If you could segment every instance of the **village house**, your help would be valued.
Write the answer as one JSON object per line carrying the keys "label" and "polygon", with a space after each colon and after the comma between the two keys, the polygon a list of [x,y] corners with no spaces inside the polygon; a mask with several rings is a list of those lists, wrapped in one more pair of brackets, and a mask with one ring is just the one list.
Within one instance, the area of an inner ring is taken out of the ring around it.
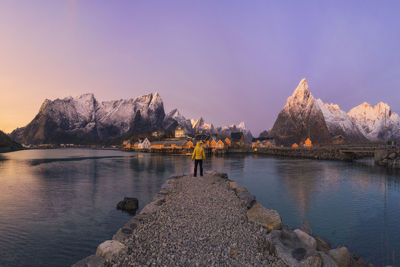
{"label": "village house", "polygon": [[309,148],[313,147],[312,146],[312,143],[310,138],[308,138],[305,140],[304,147]]}
{"label": "village house", "polygon": [[151,147],[151,143],[146,137],[143,141],[138,144],[138,149],[149,149]]}
{"label": "village house", "polygon": [[245,138],[243,133],[241,132],[236,132],[231,134],[232,145],[235,147],[239,147],[239,148],[244,146],[245,144]]}
{"label": "village house", "polygon": [[184,146],[185,149],[190,149],[194,148],[194,145],[192,141],[190,141],[186,142],[186,144]]}
{"label": "village house", "polygon": [[178,126],[175,131],[174,134],[175,138],[185,138],[186,136],[184,131],[181,126]]}
{"label": "village house", "polygon": [[216,144],[216,149],[224,149],[225,147],[225,145],[223,141],[222,140],[218,140],[218,142]]}
{"label": "village house", "polygon": [[129,140],[124,140],[122,144],[123,149],[131,149],[132,148],[131,141]]}
{"label": "village house", "polygon": [[178,139],[171,139],[169,140],[159,141],[155,141],[151,143],[150,149],[160,150],[163,149],[186,149],[189,145],[189,149],[193,147],[193,143],[189,141],[188,143],[186,140]]}
{"label": "village house", "polygon": [[230,144],[232,144],[230,139],[229,138],[225,138],[224,142],[227,144],[228,148],[232,145]]}

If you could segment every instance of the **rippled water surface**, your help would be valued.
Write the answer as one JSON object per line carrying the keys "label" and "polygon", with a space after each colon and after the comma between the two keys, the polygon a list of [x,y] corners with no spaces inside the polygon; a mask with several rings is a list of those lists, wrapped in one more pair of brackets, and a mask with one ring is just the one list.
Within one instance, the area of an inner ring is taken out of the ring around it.
{"label": "rippled water surface", "polygon": [[[125,196],[138,197],[141,209],[157,193],[164,180],[175,174],[191,172],[192,164],[188,156],[164,156],[129,153],[112,150],[59,149],[55,150],[31,150],[0,154],[0,266],[68,266],[80,259],[94,253],[99,243],[110,238],[131,216],[115,209],[115,204]],[[298,228],[302,221],[309,221],[315,235],[319,235],[333,244],[344,244],[355,252],[379,266],[386,264],[400,265],[400,174],[364,163],[350,163],[247,156],[232,156],[207,159],[204,168],[227,172],[231,178],[249,189],[265,207],[278,210],[284,223]]]}

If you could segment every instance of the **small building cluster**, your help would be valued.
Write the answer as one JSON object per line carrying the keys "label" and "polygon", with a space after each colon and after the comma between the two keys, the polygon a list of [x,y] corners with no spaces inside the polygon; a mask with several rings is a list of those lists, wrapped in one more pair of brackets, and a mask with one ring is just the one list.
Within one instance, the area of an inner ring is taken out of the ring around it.
{"label": "small building cluster", "polygon": [[292,148],[297,148],[301,147],[310,148],[312,147],[312,142],[310,138],[307,138],[304,143],[303,145],[301,142],[300,146],[296,143],[295,142],[292,146]]}
{"label": "small building cluster", "polygon": [[259,138],[253,138],[251,145],[251,148],[255,151],[257,151],[259,149],[266,149],[275,147],[275,142],[273,138],[263,137]]}
{"label": "small building cluster", "polygon": [[167,138],[163,140],[157,141],[151,141],[147,138],[142,139],[132,144],[130,140],[123,141],[122,148],[126,150],[140,151],[153,152],[173,152],[178,153],[180,152],[185,153],[189,152],[194,149],[197,142],[200,142],[203,147],[204,148],[211,152],[222,152],[228,150],[233,144],[236,146],[244,145],[244,139],[240,138],[232,140],[228,138],[220,139],[207,135],[202,134],[194,136],[193,138],[185,137],[187,138]]}

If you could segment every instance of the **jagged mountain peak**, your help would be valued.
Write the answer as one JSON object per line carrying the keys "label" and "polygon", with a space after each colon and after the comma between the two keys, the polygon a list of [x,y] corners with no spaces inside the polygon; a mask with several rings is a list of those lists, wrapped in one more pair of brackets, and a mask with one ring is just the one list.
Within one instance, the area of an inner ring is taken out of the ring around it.
{"label": "jagged mountain peak", "polygon": [[242,121],[236,126],[240,129],[246,129],[246,126],[244,121]]}
{"label": "jagged mountain peak", "polygon": [[27,126],[16,130],[12,134],[15,139],[22,143],[38,144],[39,143],[93,143],[110,139],[117,139],[127,135],[132,135],[151,132],[162,128],[162,124],[165,116],[163,104],[162,100],[158,93],[153,94],[151,93],[136,98],[97,102],[93,94],[84,94],[80,96],[61,99],[50,100],[46,99],[42,105],[39,113]]}
{"label": "jagged mountain peak", "polygon": [[324,116],[325,121],[329,131],[332,137],[340,135],[345,136],[346,140],[357,141],[364,141],[365,139],[362,133],[358,129],[350,117],[347,113],[340,109],[339,105],[334,104],[330,104],[324,103],[320,98],[316,102],[322,112]]}
{"label": "jagged mountain peak", "polygon": [[298,108],[306,108],[313,104],[315,100],[309,89],[309,87],[306,78],[303,78],[299,83],[298,85],[291,96],[287,99],[286,103],[286,107],[290,109],[295,107]]}
{"label": "jagged mountain peak", "polygon": [[392,113],[391,111],[391,107],[387,104],[383,102],[380,102],[373,106],[366,102],[362,103],[362,104],[351,109],[348,114],[353,118],[362,118],[372,120],[380,119],[386,116],[386,117],[390,117]]}
{"label": "jagged mountain peak", "polygon": [[305,139],[309,137],[316,143],[325,143],[330,141],[331,135],[327,127],[324,116],[318,104],[311,93],[306,79],[305,78],[301,80],[291,96],[287,99],[285,107],[281,111],[278,116],[271,131],[271,135],[276,137],[278,143],[289,145],[295,143],[304,142]]}
{"label": "jagged mountain peak", "polygon": [[74,98],[81,99],[93,99],[95,98],[93,93],[86,93],[82,94]]}
{"label": "jagged mountain peak", "polygon": [[174,109],[170,111],[166,116],[167,117],[173,118],[175,119],[186,120],[186,118],[177,110],[179,109]]}
{"label": "jagged mountain peak", "polygon": [[400,118],[396,113],[392,113],[391,108],[389,105],[383,102],[380,102],[373,106],[365,102],[360,105],[350,110],[348,114],[352,119],[359,129],[368,140],[373,141],[385,140],[389,138],[398,138],[400,135]]}

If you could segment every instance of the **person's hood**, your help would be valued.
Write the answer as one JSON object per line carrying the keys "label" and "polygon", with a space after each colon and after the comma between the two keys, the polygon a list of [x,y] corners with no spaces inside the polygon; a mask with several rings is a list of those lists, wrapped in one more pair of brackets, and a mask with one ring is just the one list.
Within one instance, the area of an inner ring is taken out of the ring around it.
{"label": "person's hood", "polygon": [[196,148],[200,148],[200,142],[197,142],[196,144]]}

